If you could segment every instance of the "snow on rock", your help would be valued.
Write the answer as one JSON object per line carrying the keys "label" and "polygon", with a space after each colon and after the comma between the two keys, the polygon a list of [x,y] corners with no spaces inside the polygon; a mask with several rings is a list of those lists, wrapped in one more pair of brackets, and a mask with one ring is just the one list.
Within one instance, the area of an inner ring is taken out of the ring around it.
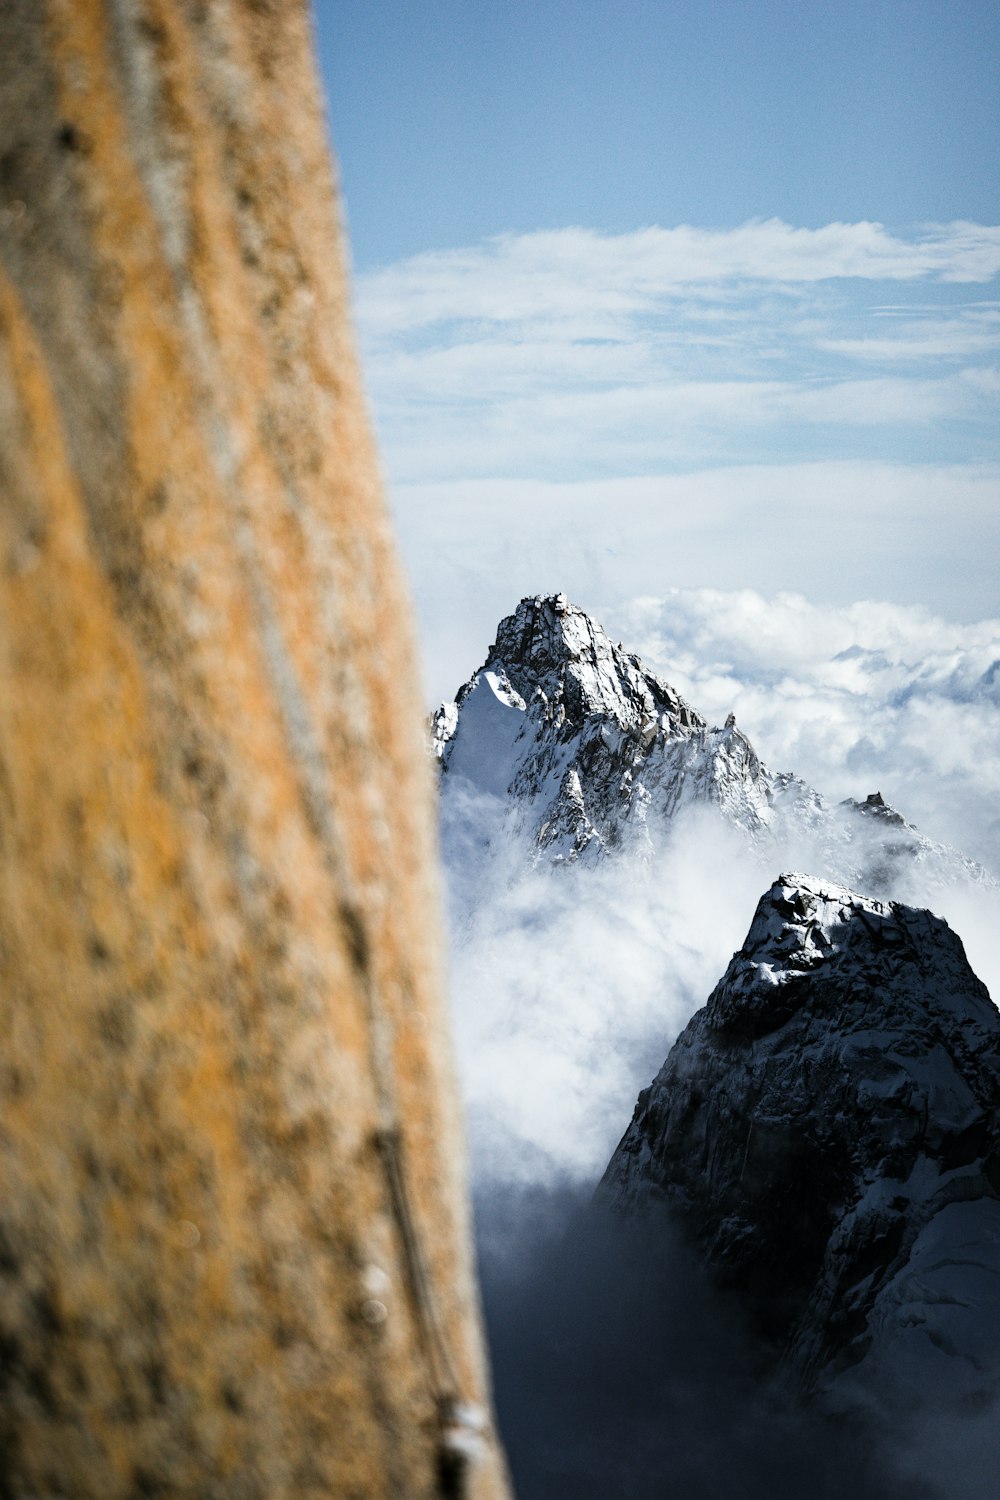
{"label": "snow on rock", "polygon": [[[444,770],[492,793],[506,791],[538,848],[554,858],[575,858],[623,846],[652,847],[658,820],[668,819],[685,801],[712,801],[724,809],[729,818],[753,836],[770,823],[775,796],[794,804],[800,785],[787,778],[779,788],[731,718],[722,729],[713,728],[670,687],[612,641],[591,618],[560,595],[524,599],[513,614],[502,621],[484,666],[462,687],[453,705],[443,705],[433,720],[434,747]],[[495,704],[515,705],[520,716],[516,731],[498,708]]]}
{"label": "snow on rock", "polygon": [[867,888],[884,894],[892,890],[898,878],[917,872],[940,884],[953,884],[962,880],[982,885],[995,885],[994,880],[982,866],[962,853],[927,837],[885,801],[877,790],[862,801],[847,798],[835,812],[845,814],[849,833],[862,845],[867,832],[866,862],[860,866]]}
{"label": "snow on rock", "polygon": [[762,898],[745,942],[708,1000],[681,1034],[652,1085],[640,1095],[634,1117],[605,1173],[601,1192],[627,1211],[665,1203],[684,1221],[721,1282],[739,1290],[759,1331],[795,1382],[833,1402],[876,1401],[904,1410],[915,1401],[982,1402],[1000,1396],[1000,1016],[948,924],[926,911],[871,899],[813,877],[786,874]]}
{"label": "snow on rock", "polygon": [[502,620],[484,665],[433,718],[433,746],[442,768],[442,794],[447,800],[458,783],[509,801],[509,825],[527,834],[536,856],[554,861],[592,859],[619,849],[650,855],[662,846],[678,813],[692,806],[712,806],[775,866],[798,860],[867,889],[887,894],[900,873],[918,864],[931,883],[989,879],[973,862],[922,835],[876,795],[835,807],[795,775],[770,771],[730,715],[722,727],[714,727],[635,655],[614,644],[591,617],[560,594],[523,599],[513,614]]}
{"label": "snow on rock", "polygon": [[[506,795],[516,768],[521,745],[527,730],[525,702],[512,688],[502,673],[484,669],[473,678],[460,702],[462,735],[456,735],[459,718],[459,705],[447,705],[451,712],[441,723],[443,744],[449,747],[448,761],[453,774],[463,776],[482,790],[501,797]],[[444,725],[452,725],[449,738],[444,737]]]}

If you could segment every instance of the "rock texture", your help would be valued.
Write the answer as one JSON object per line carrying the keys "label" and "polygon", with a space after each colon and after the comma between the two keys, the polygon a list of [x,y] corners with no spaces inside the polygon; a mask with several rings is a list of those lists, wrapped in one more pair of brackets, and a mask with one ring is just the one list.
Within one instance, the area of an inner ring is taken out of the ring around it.
{"label": "rock texture", "polygon": [[433,726],[434,747],[444,770],[498,796],[509,796],[540,850],[557,859],[599,854],[622,846],[651,847],[659,822],[693,801],[714,802],[752,836],[770,825],[775,799],[810,800],[810,790],[793,778],[772,777],[733,721],[714,729],[667,684],[609,639],[598,624],[561,595],[527,598],[501,623],[485,664],[436,715]]}
{"label": "rock texture", "polygon": [[760,1333],[806,1392],[867,1389],[870,1397],[899,1405],[985,1403],[1000,1396],[1000,1017],[949,927],[929,912],[871,900],[813,878],[787,875],[762,898],[744,945],[703,1008],[683,1031],[652,1086],[641,1094],[635,1115],[604,1176],[603,1191],[629,1211],[664,1202],[682,1219],[720,1280],[739,1291]]}
{"label": "rock texture", "polygon": [[514,614],[502,620],[484,665],[461,687],[454,702],[440,707],[432,723],[433,748],[444,772],[443,791],[446,800],[456,780],[509,804],[508,829],[526,834],[537,855],[556,861],[597,858],[620,849],[651,856],[668,840],[674,817],[688,807],[708,806],[745,835],[771,865],[807,857],[834,877],[878,893],[889,892],[899,877],[915,872],[927,884],[991,880],[985,871],[963,855],[926,837],[875,795],[835,807],[797,776],[770,770],[731,716],[714,728],[667,683],[607,636],[598,623],[560,594],[523,599]]}
{"label": "rock texture", "polygon": [[[0,10],[0,837],[0,1493],[80,1499],[167,1495],[202,1500],[458,1495],[466,1446],[487,1398],[462,1188],[461,1145],[442,1010],[432,824],[409,630],[355,368],[331,177],[303,0],[8,0]],[[500,1496],[503,1470],[487,1432],[470,1492]]]}

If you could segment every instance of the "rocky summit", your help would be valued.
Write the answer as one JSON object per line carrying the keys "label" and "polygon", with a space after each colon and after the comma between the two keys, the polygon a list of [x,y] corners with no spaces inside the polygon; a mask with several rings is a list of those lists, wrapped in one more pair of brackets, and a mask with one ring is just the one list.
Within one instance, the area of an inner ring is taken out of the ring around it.
{"label": "rocky summit", "polygon": [[608,637],[591,617],[560,594],[523,599],[514,614],[502,620],[485,664],[434,717],[434,747],[444,770],[498,796],[509,796],[539,849],[556,859],[572,859],[621,847],[651,848],[661,822],[692,801],[714,803],[753,837],[772,824],[776,802],[800,803],[807,816],[815,795],[796,778],[771,775],[731,717],[722,728],[713,727],[673,689]]}
{"label": "rocky summit", "polygon": [[595,620],[560,594],[525,598],[500,624],[485,662],[432,718],[432,737],[446,803],[459,785],[503,802],[509,829],[526,834],[535,855],[557,861],[592,859],[623,849],[650,856],[666,841],[677,814],[694,807],[710,807],[758,848],[773,868],[789,862],[804,863],[867,890],[887,894],[901,873],[918,867],[931,884],[990,878],[973,861],[925,836],[884,803],[880,794],[834,806],[796,775],[770,770],[730,714],[722,726],[713,726],[670,685],[609,637]]}
{"label": "rocky summit", "polygon": [[627,1212],[665,1204],[687,1229],[720,1282],[737,1292],[765,1346],[804,1392],[854,1400],[860,1391],[902,1410],[931,1398],[943,1409],[996,1399],[1000,1383],[1000,1016],[948,924],[927,911],[866,898],[816,878],[786,874],[762,897],[745,942],[708,1000],[681,1034],[652,1085],[640,1095],[635,1114],[605,1173],[601,1193]]}

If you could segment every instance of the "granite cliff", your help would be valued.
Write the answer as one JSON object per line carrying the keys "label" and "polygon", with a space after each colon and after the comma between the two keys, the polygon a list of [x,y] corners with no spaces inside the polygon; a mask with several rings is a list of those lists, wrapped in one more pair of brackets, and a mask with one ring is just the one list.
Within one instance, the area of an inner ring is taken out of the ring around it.
{"label": "granite cliff", "polygon": [[157,1494],[208,1500],[504,1494],[503,1468],[491,1435],[463,1188],[462,1147],[443,1012],[432,816],[410,631],[356,370],[330,166],[304,0],[179,5],[168,0],[12,0],[0,7],[0,803],[0,1492],[106,1500]]}

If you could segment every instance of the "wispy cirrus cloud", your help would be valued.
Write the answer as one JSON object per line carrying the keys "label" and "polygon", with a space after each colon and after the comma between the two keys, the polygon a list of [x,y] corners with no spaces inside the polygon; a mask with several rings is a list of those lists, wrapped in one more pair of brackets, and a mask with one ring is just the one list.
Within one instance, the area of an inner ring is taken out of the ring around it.
{"label": "wispy cirrus cloud", "polygon": [[395,336],[406,330],[454,320],[498,323],[581,314],[618,316],[655,308],[659,300],[685,289],[737,284],[806,284],[837,279],[895,282],[987,283],[1000,272],[1000,227],[963,223],[926,226],[909,235],[894,234],[877,222],[835,223],[814,229],[796,227],[771,218],[724,230],[650,227],[614,236],[581,227],[498,237],[478,247],[424,253],[365,276],[361,283],[360,313],[370,331]]}
{"label": "wispy cirrus cloud", "polygon": [[769,219],[726,230],[649,228],[615,236],[580,228],[497,238],[479,246],[419,255],[361,278],[358,302],[369,376],[390,473],[398,483],[494,476],[575,479],[589,474],[670,472],[705,464],[856,457],[911,460],[914,427],[923,426],[927,457],[950,461],[994,455],[1000,313],[995,297],[969,298],[972,286],[986,290],[1000,275],[1000,227],[959,223],[895,233],[876,223],[838,224],[807,230]]}
{"label": "wispy cirrus cloud", "polygon": [[497,476],[579,480],[587,475],[650,474],[751,457],[773,460],[782,445],[788,458],[823,452],[851,428],[856,450],[876,453],[888,429],[893,428],[893,454],[926,437],[929,427],[991,419],[997,407],[997,387],[975,371],[910,379],[890,374],[843,380],[638,380],[602,386],[596,377],[581,377],[573,385],[538,380],[538,369],[525,365],[520,383],[512,365],[506,367],[502,388],[476,398],[459,390],[432,415],[425,404],[406,401],[393,418],[393,455],[397,471],[409,482],[458,481]]}
{"label": "wispy cirrus cloud", "polygon": [[873,314],[873,323],[883,322],[882,329],[859,338],[829,339],[821,342],[821,347],[860,360],[881,363],[932,360],[954,361],[986,355],[995,357],[1000,354],[1000,307],[990,301],[961,308],[952,316],[941,316],[938,309],[877,309]]}

